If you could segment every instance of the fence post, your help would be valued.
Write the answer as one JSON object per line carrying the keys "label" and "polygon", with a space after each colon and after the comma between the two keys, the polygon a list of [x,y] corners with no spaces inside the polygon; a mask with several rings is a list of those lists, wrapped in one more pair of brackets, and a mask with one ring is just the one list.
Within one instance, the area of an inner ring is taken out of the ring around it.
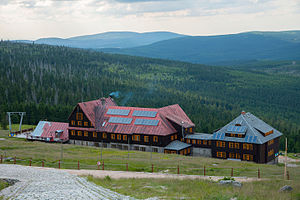
{"label": "fence post", "polygon": [[154,167],[152,163],[152,174],[154,171]]}
{"label": "fence post", "polygon": [[103,160],[102,169],[103,171],[104,169],[104,162]]}
{"label": "fence post", "polygon": [[206,170],[204,165],[204,176],[206,176]]}
{"label": "fence post", "polygon": [[128,163],[126,163],[126,171],[128,171]]}
{"label": "fence post", "polygon": [[289,173],[289,171],[287,171],[287,180],[290,180]]}
{"label": "fence post", "polygon": [[42,167],[44,167],[44,161],[42,161]]}
{"label": "fence post", "polygon": [[78,159],[78,170],[80,170],[80,164]]}
{"label": "fence post", "polygon": [[233,167],[231,170],[231,177],[233,177]]}
{"label": "fence post", "polygon": [[59,170],[60,168],[60,159],[58,164]]}
{"label": "fence post", "polygon": [[179,174],[180,173],[179,164],[177,167],[177,174]]}
{"label": "fence post", "polygon": [[258,167],[258,178],[260,178],[260,169]]}
{"label": "fence post", "polygon": [[3,160],[3,156],[1,155],[0,163],[2,164]]}
{"label": "fence post", "polygon": [[29,166],[31,166],[31,164],[32,160],[30,158],[29,162]]}
{"label": "fence post", "polygon": [[16,155],[14,158],[14,164],[16,164]]}

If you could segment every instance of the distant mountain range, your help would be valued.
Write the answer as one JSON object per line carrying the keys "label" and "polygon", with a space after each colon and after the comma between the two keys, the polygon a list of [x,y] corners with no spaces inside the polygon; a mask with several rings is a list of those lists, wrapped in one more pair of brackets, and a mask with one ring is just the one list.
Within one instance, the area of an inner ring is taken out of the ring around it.
{"label": "distant mountain range", "polygon": [[64,39],[60,38],[42,38],[34,41],[26,40],[19,40],[19,42],[23,42],[30,43],[34,42],[37,44],[43,44],[65,46],[69,47],[82,48],[98,49],[103,48],[128,48],[146,45],[148,45],[159,41],[171,39],[186,36],[180,34],[169,32],[148,32],[144,33],[130,32],[107,32],[98,34],[73,37]]}
{"label": "distant mountain range", "polygon": [[247,61],[260,60],[300,60],[300,31],[283,31],[279,32],[249,32],[234,34],[210,36],[190,36],[178,34],[170,32],[150,32],[146,33],[126,32],[110,32],[93,35],[74,37],[66,39],[54,38],[46,38],[34,41],[39,44],[61,45],[65,46],[81,48],[88,48],[110,53],[124,54],[138,56],[176,60],[197,63],[221,65],[230,65],[235,63],[239,63]]}

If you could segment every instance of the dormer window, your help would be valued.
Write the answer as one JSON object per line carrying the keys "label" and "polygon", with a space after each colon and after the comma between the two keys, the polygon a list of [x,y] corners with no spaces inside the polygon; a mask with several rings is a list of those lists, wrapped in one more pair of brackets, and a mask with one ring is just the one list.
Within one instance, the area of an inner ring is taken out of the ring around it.
{"label": "dormer window", "polygon": [[237,137],[241,138],[245,137],[246,132],[247,128],[246,126],[238,126],[234,125],[230,125],[227,127],[226,134],[224,134],[228,137]]}
{"label": "dormer window", "polygon": [[262,126],[258,126],[258,125],[254,127],[256,130],[264,136],[266,137],[267,136],[271,134],[273,134],[274,130],[270,127]]}

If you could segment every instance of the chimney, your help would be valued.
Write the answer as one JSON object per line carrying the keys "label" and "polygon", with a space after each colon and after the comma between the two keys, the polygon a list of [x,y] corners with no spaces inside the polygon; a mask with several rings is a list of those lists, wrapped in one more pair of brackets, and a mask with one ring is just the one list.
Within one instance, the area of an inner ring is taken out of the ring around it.
{"label": "chimney", "polygon": [[241,114],[244,115],[247,113],[244,111],[242,111]]}
{"label": "chimney", "polygon": [[101,100],[100,98],[102,106],[106,105],[105,104],[105,98],[101,98]]}

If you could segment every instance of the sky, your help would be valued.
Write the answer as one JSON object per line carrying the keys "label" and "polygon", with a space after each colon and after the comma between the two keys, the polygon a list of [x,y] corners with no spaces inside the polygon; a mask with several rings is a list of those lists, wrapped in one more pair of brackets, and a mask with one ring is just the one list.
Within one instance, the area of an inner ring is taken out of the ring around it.
{"label": "sky", "polygon": [[300,30],[300,0],[0,0],[0,39],[8,40],[21,39],[27,39],[34,40],[39,38],[52,37],[56,37],[65,38],[82,35],[87,35],[111,31],[132,31],[139,32],[162,31],[168,31],[190,35],[215,35],[235,33],[250,31],[270,31],[293,30]]}

